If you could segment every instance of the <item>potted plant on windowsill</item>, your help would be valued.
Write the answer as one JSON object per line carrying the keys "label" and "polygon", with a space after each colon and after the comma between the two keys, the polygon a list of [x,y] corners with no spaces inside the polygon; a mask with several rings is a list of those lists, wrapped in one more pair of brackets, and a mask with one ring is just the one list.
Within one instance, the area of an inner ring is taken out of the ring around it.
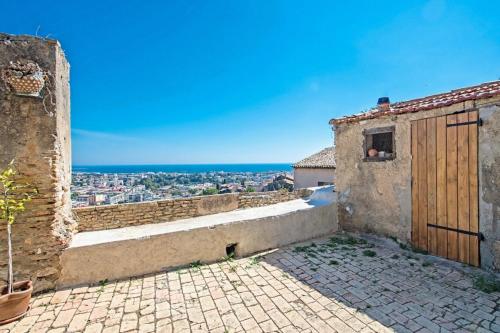
{"label": "potted plant on windowsill", "polygon": [[0,297],[0,325],[8,323],[21,318],[27,311],[33,290],[32,281],[27,280],[14,283],[13,274],[13,266],[12,261],[13,257],[12,244],[12,227],[16,219],[17,214],[25,210],[25,203],[31,200],[32,197],[37,194],[37,190],[26,184],[19,184],[13,179],[16,173],[13,161],[4,170],[0,172],[0,222],[7,224],[8,269],[7,272],[7,285],[1,288]]}

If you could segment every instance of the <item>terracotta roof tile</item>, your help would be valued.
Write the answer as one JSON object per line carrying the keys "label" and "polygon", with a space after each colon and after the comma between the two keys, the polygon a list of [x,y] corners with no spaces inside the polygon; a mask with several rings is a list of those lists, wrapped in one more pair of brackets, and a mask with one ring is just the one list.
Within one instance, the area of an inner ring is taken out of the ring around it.
{"label": "terracotta roof tile", "polygon": [[448,106],[454,104],[472,100],[487,98],[500,95],[500,81],[494,81],[474,86],[453,90],[449,92],[429,96],[425,97],[391,104],[389,110],[380,111],[376,107],[367,112],[330,120],[330,124],[335,125],[360,121],[362,120],[375,118],[387,115],[393,115],[423,111]]}
{"label": "terracotta roof tile", "polygon": [[335,159],[335,147],[330,147],[324,149],[319,152],[308,157],[298,162],[293,165],[294,168],[336,168]]}

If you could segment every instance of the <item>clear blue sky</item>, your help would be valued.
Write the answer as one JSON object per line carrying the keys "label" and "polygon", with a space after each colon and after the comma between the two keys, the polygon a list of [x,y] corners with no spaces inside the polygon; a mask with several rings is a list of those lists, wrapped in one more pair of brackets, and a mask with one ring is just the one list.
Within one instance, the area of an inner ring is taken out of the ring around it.
{"label": "clear blue sky", "polygon": [[59,39],[71,64],[73,162],[77,164],[233,163],[264,162],[293,162],[332,144],[332,133],[327,122],[332,118],[358,112],[374,105],[379,96],[390,96],[391,101],[403,100],[500,78],[500,2],[471,0],[391,1],[194,1],[1,1],[0,31],[16,34],[36,34]]}

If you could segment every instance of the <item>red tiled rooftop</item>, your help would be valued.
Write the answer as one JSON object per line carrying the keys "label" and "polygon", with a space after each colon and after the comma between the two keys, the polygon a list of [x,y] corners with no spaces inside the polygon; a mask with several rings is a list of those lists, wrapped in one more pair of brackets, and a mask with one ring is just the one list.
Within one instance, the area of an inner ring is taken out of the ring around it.
{"label": "red tiled rooftop", "polygon": [[392,103],[388,110],[381,111],[375,108],[367,112],[330,120],[330,124],[336,125],[355,122],[363,120],[375,118],[388,115],[395,115],[429,110],[467,101],[493,97],[494,96],[500,95],[500,81],[493,81],[474,86],[467,87],[458,89],[445,93],[438,94],[416,99],[400,102]]}

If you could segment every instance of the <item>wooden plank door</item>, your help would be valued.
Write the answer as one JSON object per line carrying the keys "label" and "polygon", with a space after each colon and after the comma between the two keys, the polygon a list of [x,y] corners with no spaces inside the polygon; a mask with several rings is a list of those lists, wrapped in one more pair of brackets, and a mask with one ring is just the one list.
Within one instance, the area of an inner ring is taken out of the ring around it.
{"label": "wooden plank door", "polygon": [[480,264],[479,246],[480,236],[479,232],[478,197],[477,137],[479,120],[477,110],[473,110],[437,117],[411,121],[412,178],[412,240],[413,246],[437,255],[476,266]]}

